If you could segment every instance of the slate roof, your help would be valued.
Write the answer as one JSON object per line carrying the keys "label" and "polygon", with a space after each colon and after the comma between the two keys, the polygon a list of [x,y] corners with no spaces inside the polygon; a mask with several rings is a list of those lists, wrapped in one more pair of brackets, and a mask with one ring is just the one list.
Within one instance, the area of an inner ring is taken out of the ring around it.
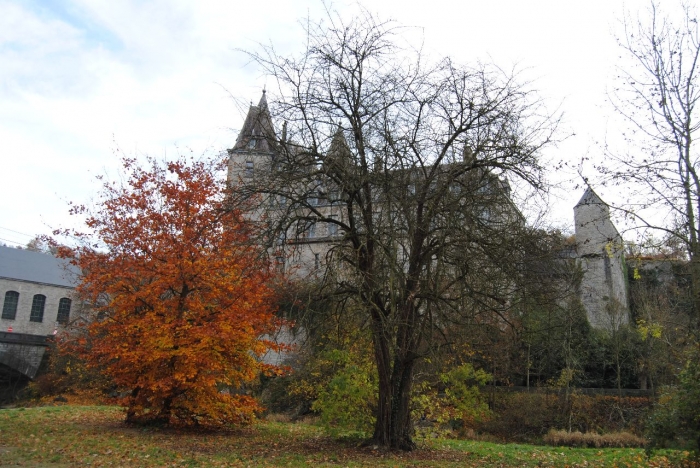
{"label": "slate roof", "polygon": [[586,205],[603,205],[608,206],[590,187],[588,187],[579,201],[575,206]]}
{"label": "slate roof", "polygon": [[0,245],[0,278],[10,279],[72,288],[76,286],[79,276],[79,270],[65,260],[56,258],[49,254],[42,253],[8,247]]}
{"label": "slate roof", "polygon": [[240,151],[245,150],[257,152],[274,152],[273,145],[276,139],[268,107],[265,90],[257,106],[250,106],[246,119],[235,144],[231,151]]}

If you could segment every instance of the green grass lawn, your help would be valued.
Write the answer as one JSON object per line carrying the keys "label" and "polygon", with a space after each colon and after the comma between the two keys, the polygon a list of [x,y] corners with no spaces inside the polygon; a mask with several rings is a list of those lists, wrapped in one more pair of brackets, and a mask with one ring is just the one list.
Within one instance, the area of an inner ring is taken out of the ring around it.
{"label": "green grass lawn", "polygon": [[157,467],[322,466],[453,467],[491,466],[496,467],[636,467],[641,466],[664,467],[682,466],[687,454],[675,451],[664,451],[647,460],[643,451],[638,449],[578,449],[437,439],[419,443],[419,449],[409,453],[384,452],[330,439],[316,426],[307,424],[262,422],[253,426],[226,433],[197,433],[129,426],[123,424],[123,413],[116,407],[55,406],[0,410],[0,466],[63,467],[86,466]]}

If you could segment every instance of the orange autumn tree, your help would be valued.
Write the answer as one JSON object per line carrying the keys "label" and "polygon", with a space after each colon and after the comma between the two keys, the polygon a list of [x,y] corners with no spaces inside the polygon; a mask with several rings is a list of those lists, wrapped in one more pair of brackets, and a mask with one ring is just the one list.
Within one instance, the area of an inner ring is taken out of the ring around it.
{"label": "orange autumn tree", "polygon": [[98,368],[111,378],[122,391],[128,421],[165,423],[170,425],[215,427],[249,422],[261,408],[256,400],[241,391],[242,386],[256,379],[260,372],[275,372],[280,370],[263,364],[258,357],[276,345],[262,338],[278,326],[272,305],[272,270],[249,240],[252,227],[243,218],[239,207],[228,197],[225,184],[217,175],[224,162],[179,160],[166,163],[149,158],[144,169],[134,159],[122,158],[124,182],[104,184],[94,208],[74,207],[71,213],[86,216],[87,233],[69,233],[80,238],[79,248],[60,248],[60,254],[82,269],[83,277],[77,291],[92,307],[91,318],[82,333],[69,334],[65,344],[78,350],[90,366]]}

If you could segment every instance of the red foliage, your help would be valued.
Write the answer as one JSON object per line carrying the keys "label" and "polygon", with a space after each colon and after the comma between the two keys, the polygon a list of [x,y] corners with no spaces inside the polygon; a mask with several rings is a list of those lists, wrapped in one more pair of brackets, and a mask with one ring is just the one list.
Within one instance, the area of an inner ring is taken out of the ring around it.
{"label": "red foliage", "polygon": [[217,180],[216,171],[224,167],[207,160],[162,163],[150,158],[148,167],[142,168],[132,159],[123,158],[122,162],[126,175],[124,184],[105,183],[96,208],[74,207],[72,213],[86,215],[90,234],[69,233],[83,241],[80,247],[73,249],[61,248],[59,255],[70,259],[83,270],[83,276],[78,292],[93,307],[84,333],[74,334],[65,344],[79,350],[90,366],[99,368],[128,394],[121,401],[127,408],[127,419],[187,426],[195,425],[212,427],[249,421],[260,408],[256,400],[241,391],[243,385],[256,379],[261,371],[275,372],[279,369],[263,365],[257,357],[276,345],[260,338],[279,325],[273,313],[271,288],[272,270],[250,241],[251,225],[242,218],[240,209],[227,196],[224,182]]}

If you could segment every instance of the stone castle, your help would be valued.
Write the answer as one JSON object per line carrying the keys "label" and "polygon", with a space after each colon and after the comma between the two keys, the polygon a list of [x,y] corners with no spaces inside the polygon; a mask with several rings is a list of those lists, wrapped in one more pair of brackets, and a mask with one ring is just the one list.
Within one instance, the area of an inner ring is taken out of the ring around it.
{"label": "stone castle", "polygon": [[[579,295],[590,324],[595,328],[613,330],[629,321],[629,313],[626,271],[622,238],[610,218],[610,208],[592,189],[588,188],[574,209],[576,248],[571,254],[581,268],[582,276]],[[269,170],[276,158],[275,142],[285,141],[284,128],[281,140],[276,136],[264,92],[259,104],[250,106],[246,119],[233,148],[229,149],[228,182],[234,184],[251,180],[262,171]],[[277,263],[291,262],[302,276],[312,276],[322,270],[326,254],[339,235],[337,228],[333,223],[318,223],[306,227],[302,236],[296,238],[291,250],[281,251],[289,243],[281,239],[277,244]],[[343,211],[333,203],[332,197],[327,196],[309,201],[331,219],[342,219]],[[284,200],[269,200],[268,204],[283,208]],[[342,142],[333,140],[330,151],[342,147]]]}

